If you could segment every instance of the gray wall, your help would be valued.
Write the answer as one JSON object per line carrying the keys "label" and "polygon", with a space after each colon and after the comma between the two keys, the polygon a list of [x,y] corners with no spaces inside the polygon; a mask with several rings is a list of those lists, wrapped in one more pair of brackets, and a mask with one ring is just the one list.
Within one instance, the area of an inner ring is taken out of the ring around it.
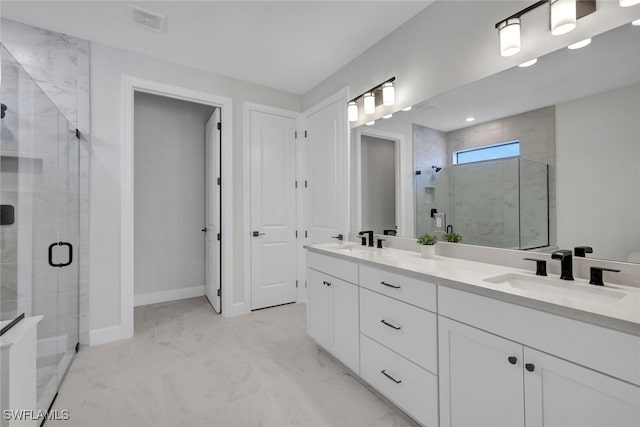
{"label": "gray wall", "polygon": [[556,105],[557,153],[558,234],[558,245],[564,248],[571,248],[577,245],[588,245],[594,248],[594,258],[626,260],[631,252],[640,252],[640,169],[637,164],[640,157],[640,146],[638,140],[640,126],[640,83],[632,86],[562,104]]}
{"label": "gray wall", "polygon": [[396,162],[395,141],[363,135],[361,139],[362,215],[362,230],[373,230],[381,235],[385,229],[396,229],[396,193],[395,189],[396,177]]}
{"label": "gray wall", "polygon": [[135,227],[134,246],[135,259],[134,274],[134,294],[136,295],[204,285],[204,234],[200,231],[205,225],[205,125],[214,111],[213,107],[142,93],[136,93],[134,104],[134,147],[135,165],[134,188]]}

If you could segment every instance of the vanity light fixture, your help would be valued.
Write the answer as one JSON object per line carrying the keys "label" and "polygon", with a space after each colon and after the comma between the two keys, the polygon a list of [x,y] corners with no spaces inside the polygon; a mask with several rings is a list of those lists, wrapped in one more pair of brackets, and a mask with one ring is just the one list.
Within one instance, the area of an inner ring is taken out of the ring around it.
{"label": "vanity light fixture", "polygon": [[354,122],[358,120],[359,115],[358,106],[356,101],[350,101],[348,104],[348,119],[350,122]]}
{"label": "vanity light fixture", "polygon": [[620,0],[619,3],[621,7],[628,7],[640,4],[640,0]]}
{"label": "vanity light fixture", "polygon": [[640,26],[640,19],[638,19],[631,22],[633,23],[630,23],[634,26]]}
{"label": "vanity light fixture", "polygon": [[373,92],[369,92],[364,95],[364,110],[365,114],[373,114],[375,111],[375,96]]}
{"label": "vanity light fixture", "polygon": [[583,40],[572,44],[568,46],[568,49],[573,50],[579,49],[589,45],[591,42],[591,38],[588,38]]}
{"label": "vanity light fixture", "polygon": [[[502,56],[507,57],[517,54],[521,48],[521,19],[523,15],[546,4],[549,4],[549,20],[550,30],[553,35],[560,35],[565,34],[573,30],[576,26],[576,20],[594,12],[596,8],[595,4],[595,0],[540,0],[495,24],[495,28],[498,30],[500,41],[500,51]],[[631,1],[640,2],[640,0],[619,0],[622,1]]]}
{"label": "vanity light fixture", "polygon": [[518,65],[518,67],[523,68],[529,67],[536,64],[538,60],[538,58],[534,58],[530,60],[522,63]]}
{"label": "vanity light fixture", "polygon": [[550,13],[551,33],[554,35],[563,35],[575,29],[577,17],[576,12],[576,0],[550,0]]}
{"label": "vanity light fixture", "polygon": [[383,105],[387,106],[391,106],[395,104],[395,91],[394,82],[392,81],[388,81],[390,82],[387,82],[382,85],[383,101]]}
{"label": "vanity light fixture", "polygon": [[375,113],[376,107],[382,104],[386,107],[394,105],[395,101],[395,85],[394,87],[395,76],[389,79],[359,95],[348,102],[348,118],[350,122],[357,122],[359,119],[359,109],[362,107],[364,111],[365,115],[370,115]]}
{"label": "vanity light fixture", "polygon": [[375,124],[375,120],[371,120],[373,121],[366,122],[367,127],[368,126],[371,126]]}
{"label": "vanity light fixture", "polygon": [[400,110],[402,111],[406,111],[404,112],[410,111],[412,110],[412,106],[407,106],[409,107],[406,107],[402,109]]}

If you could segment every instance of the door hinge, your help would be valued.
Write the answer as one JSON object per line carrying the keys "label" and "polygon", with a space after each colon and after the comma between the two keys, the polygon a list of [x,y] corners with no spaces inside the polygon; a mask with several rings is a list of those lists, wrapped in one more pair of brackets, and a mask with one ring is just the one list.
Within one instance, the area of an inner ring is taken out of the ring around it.
{"label": "door hinge", "polygon": [[296,288],[298,288],[298,280],[296,280]]}
{"label": "door hinge", "polygon": [[221,183],[221,179],[219,176],[217,179],[217,185],[219,185],[220,187]]}
{"label": "door hinge", "polygon": [[307,282],[305,279],[305,288],[307,288]]}
{"label": "door hinge", "polygon": [[295,237],[298,238],[298,232],[296,229],[295,233]]}
{"label": "door hinge", "polygon": [[217,296],[220,297],[221,295],[221,289],[219,289],[221,288],[217,289]]}
{"label": "door hinge", "polygon": [[308,186],[308,182],[306,179],[304,182],[304,187],[307,188]]}
{"label": "door hinge", "polygon": [[306,239],[308,237],[308,233],[306,229],[304,234],[305,236]]}
{"label": "door hinge", "polygon": [[307,130],[305,130],[304,133],[304,137],[307,138],[308,134],[307,135]]}
{"label": "door hinge", "polygon": [[219,233],[217,233],[217,240],[220,241],[221,241],[221,234]]}
{"label": "door hinge", "polygon": [[298,188],[298,182],[296,179],[295,184],[295,188]]}
{"label": "door hinge", "polygon": [[75,131],[75,135],[77,139],[81,139],[81,135],[79,129],[76,128]]}
{"label": "door hinge", "polygon": [[297,139],[298,137],[298,132],[296,131],[294,131],[294,138]]}
{"label": "door hinge", "polygon": [[221,122],[218,122],[217,125],[217,129],[220,130],[221,130]]}

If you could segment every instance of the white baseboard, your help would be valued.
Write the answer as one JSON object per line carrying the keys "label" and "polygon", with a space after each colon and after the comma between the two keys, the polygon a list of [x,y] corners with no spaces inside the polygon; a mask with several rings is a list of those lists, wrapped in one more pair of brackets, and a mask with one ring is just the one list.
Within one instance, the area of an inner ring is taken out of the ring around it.
{"label": "white baseboard", "polygon": [[[68,335],[63,335],[61,336],[37,339],[37,356],[44,356],[53,355],[66,351],[67,347]],[[75,343],[72,344],[75,346]]]}
{"label": "white baseboard", "polygon": [[154,292],[134,295],[134,307],[145,305],[165,302],[189,298],[201,296],[205,295],[205,289],[204,284],[200,286],[196,286],[171,290]]}
{"label": "white baseboard", "polygon": [[97,345],[111,342],[119,340],[124,338],[122,335],[122,329],[120,325],[104,328],[91,330],[89,334],[89,346]]}

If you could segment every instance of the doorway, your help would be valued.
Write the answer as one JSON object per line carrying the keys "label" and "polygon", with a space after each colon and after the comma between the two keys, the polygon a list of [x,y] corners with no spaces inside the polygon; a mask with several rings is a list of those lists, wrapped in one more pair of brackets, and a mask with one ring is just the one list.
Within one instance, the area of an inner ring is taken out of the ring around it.
{"label": "doorway", "polygon": [[220,142],[218,125],[221,111],[216,107],[137,91],[134,96],[134,231],[134,305],[143,305],[204,295],[208,297],[216,312],[220,312],[219,293],[220,275],[219,242],[216,238],[220,228],[220,194],[216,180],[219,176]]}

